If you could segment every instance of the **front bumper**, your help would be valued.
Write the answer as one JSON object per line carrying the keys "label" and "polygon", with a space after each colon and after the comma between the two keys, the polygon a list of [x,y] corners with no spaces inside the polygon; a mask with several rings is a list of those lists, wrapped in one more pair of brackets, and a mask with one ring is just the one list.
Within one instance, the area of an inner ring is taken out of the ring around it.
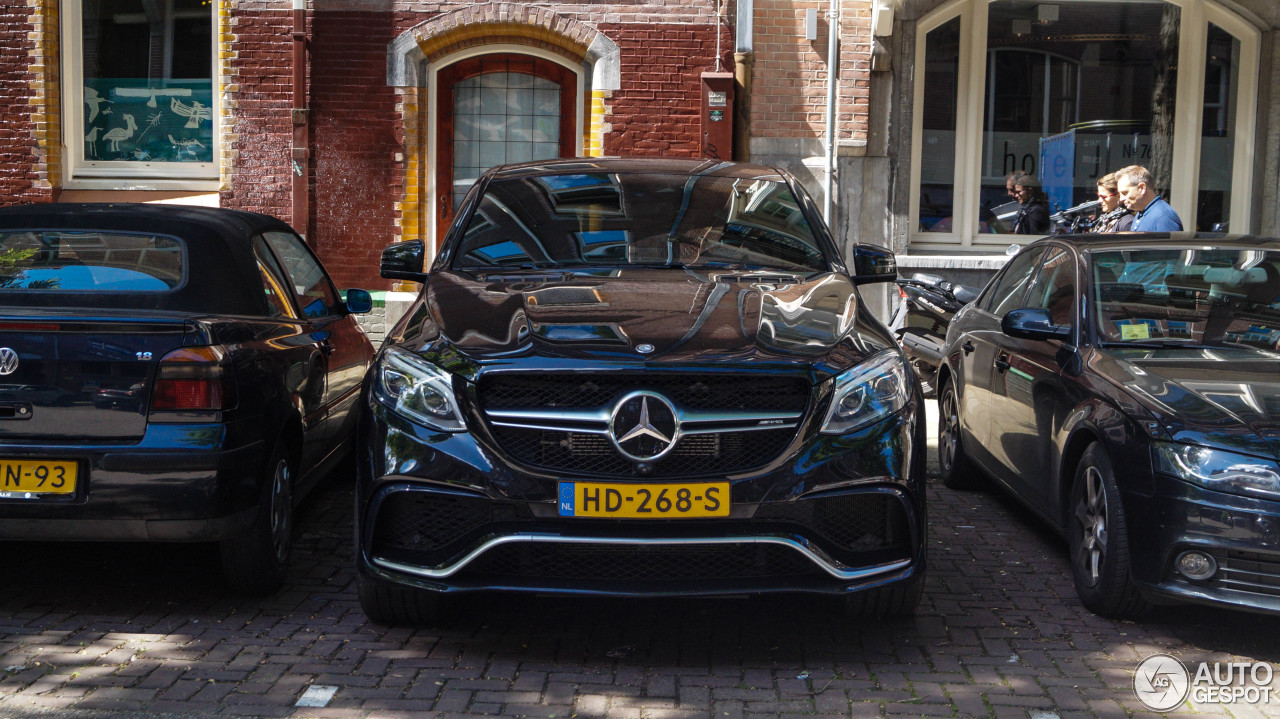
{"label": "front bumper", "polygon": [[[1217,492],[1162,475],[1156,475],[1154,496],[1146,497],[1135,495],[1125,497],[1129,528],[1133,577],[1152,600],[1159,602],[1186,602],[1225,606],[1266,613],[1280,613],[1280,500],[1266,500]],[[1175,568],[1177,558],[1187,550],[1196,550],[1213,557],[1218,569],[1210,578],[1198,581],[1183,577]]]}
{"label": "front bumper", "polygon": [[499,590],[626,596],[701,595],[779,592],[843,593],[922,577],[924,567],[923,429],[916,405],[890,419],[846,437],[823,436],[803,426],[792,446],[766,468],[733,476],[702,477],[730,483],[731,515],[723,518],[646,520],[561,517],[557,511],[557,477],[515,467],[497,450],[467,434],[433,434],[407,423],[376,404],[369,404],[361,432],[357,516],[357,564],[363,575],[440,592]]}
{"label": "front bumper", "polygon": [[237,426],[152,424],[137,445],[73,445],[7,444],[3,449],[4,458],[31,460],[71,460],[77,462],[79,477],[75,494],[29,497],[0,493],[0,539],[29,540],[171,541],[212,541],[238,535],[253,523],[266,442],[244,436]]}

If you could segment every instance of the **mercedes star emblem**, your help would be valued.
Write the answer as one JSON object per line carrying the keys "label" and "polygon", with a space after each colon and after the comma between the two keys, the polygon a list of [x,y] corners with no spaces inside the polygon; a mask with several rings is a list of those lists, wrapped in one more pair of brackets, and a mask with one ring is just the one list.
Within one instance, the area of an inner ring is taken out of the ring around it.
{"label": "mercedes star emblem", "polygon": [[652,344],[643,343],[636,346],[636,352],[643,354],[648,354],[653,352],[655,348]]}
{"label": "mercedes star emblem", "polygon": [[677,442],[679,435],[679,422],[674,406],[663,396],[647,391],[638,391],[625,396],[614,408],[609,427],[609,435],[615,446],[627,458],[640,462],[652,461],[666,454]]}
{"label": "mercedes star emblem", "polygon": [[19,357],[16,351],[8,347],[4,347],[0,349],[0,375],[9,375],[13,373],[17,370],[19,363]]}

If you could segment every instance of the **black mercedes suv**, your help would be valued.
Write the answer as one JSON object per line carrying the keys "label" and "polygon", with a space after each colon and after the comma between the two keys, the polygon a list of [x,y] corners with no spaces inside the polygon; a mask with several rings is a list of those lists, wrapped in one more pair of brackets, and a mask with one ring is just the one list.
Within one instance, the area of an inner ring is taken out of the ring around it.
{"label": "black mercedes suv", "polygon": [[356,524],[360,599],[367,616],[382,623],[430,623],[451,597],[488,590],[624,596],[715,595],[790,592],[833,595],[853,614],[909,614],[919,603],[925,568],[924,418],[918,382],[887,330],[869,313],[856,288],[859,283],[890,281],[896,274],[892,253],[872,246],[855,245],[850,271],[815,208],[794,178],[774,168],[723,162],[610,158],[553,161],[495,168],[479,179],[464,200],[427,275],[422,242],[402,242],[383,251],[382,276],[423,282],[421,294],[389,334],[365,385],[359,434]]}

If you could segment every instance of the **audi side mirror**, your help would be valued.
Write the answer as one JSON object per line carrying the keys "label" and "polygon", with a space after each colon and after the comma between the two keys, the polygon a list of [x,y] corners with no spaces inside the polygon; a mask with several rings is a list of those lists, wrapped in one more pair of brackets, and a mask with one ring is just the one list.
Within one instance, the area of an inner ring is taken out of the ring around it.
{"label": "audi side mirror", "polygon": [[1004,334],[1016,338],[1034,340],[1069,339],[1071,335],[1071,327],[1067,325],[1055,325],[1052,321],[1049,311],[1043,308],[1023,308],[1010,311],[1001,319],[1001,328]]}

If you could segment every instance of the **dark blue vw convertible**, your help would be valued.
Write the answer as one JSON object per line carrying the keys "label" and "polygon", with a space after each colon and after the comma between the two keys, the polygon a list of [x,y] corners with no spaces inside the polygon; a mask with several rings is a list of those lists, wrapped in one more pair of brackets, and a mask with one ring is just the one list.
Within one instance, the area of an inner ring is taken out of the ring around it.
{"label": "dark blue vw convertible", "polygon": [[270,592],[282,584],[290,548],[293,508],[322,473],[350,454],[355,402],[373,350],[351,313],[369,310],[369,293],[350,289],[344,302],[313,253],[287,224],[267,216],[221,209],[151,205],[53,205],[0,208],[0,435],[0,539],[75,540],[214,541],[220,544],[224,573],[233,589],[253,593]]}

